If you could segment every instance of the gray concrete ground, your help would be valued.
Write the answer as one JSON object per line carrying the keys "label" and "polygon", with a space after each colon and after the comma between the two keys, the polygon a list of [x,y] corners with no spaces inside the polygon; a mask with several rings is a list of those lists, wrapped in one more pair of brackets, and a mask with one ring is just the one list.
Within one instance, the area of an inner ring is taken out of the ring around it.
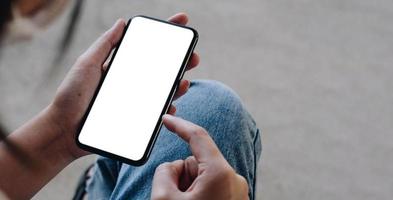
{"label": "gray concrete ground", "polygon": [[[11,129],[16,128],[48,104],[61,80],[75,59],[105,30],[119,17],[127,18],[138,13],[163,18],[179,11],[189,12],[192,26],[200,32],[200,42],[197,48],[202,57],[201,67],[186,75],[190,78],[216,79],[226,83],[237,91],[263,131],[263,155],[260,164],[258,186],[258,199],[390,199],[393,195],[393,134],[393,95],[391,91],[393,87],[393,0],[318,0],[307,0],[295,1],[285,0],[267,1],[263,0],[173,1],[121,1],[89,0],[86,5],[70,52],[65,56],[65,60],[59,67],[56,75],[47,79],[46,74],[64,28],[68,11],[57,22],[33,40],[8,47],[3,50],[0,61],[0,107],[1,119]],[[95,158],[89,157],[74,163],[55,178],[37,195],[34,199],[69,199],[73,191],[77,178],[82,171]]]}

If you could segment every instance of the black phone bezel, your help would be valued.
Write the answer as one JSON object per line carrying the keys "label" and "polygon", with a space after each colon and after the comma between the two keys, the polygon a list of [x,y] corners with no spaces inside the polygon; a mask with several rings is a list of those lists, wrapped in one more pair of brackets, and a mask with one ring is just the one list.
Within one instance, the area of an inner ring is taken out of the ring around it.
{"label": "black phone bezel", "polygon": [[[142,15],[136,15],[129,19],[123,33],[119,43],[117,44],[110,61],[107,70],[104,72],[96,89],[93,97],[82,119],[78,128],[77,133],[75,140],[77,145],[84,150],[104,156],[110,158],[115,159],[128,164],[136,166],[140,166],[146,163],[150,155],[160,131],[162,124],[162,116],[167,113],[170,106],[173,100],[173,97],[182,78],[186,70],[187,64],[193,52],[198,40],[199,36],[197,31],[193,28],[154,18]],[[79,141],[79,136],[87,118],[94,103],[98,95],[102,85],[115,57],[120,46],[122,42],[132,20],[137,17],[141,17],[176,26],[188,29],[193,32],[193,37],[178,73],[176,79],[175,79],[170,92],[168,96],[164,107],[158,119],[153,133],[150,139],[147,147],[142,158],[138,160],[134,160],[121,156],[115,154],[107,151],[102,150],[96,147],[91,146],[84,144]]]}

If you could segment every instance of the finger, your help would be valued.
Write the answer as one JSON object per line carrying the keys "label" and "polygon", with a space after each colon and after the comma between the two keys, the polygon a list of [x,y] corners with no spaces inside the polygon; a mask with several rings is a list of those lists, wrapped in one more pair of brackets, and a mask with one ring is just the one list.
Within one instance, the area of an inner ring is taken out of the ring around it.
{"label": "finger", "polygon": [[198,175],[198,163],[194,156],[189,156],[185,161],[185,168],[187,171],[189,176],[193,179],[195,179]]}
{"label": "finger", "polygon": [[108,56],[106,60],[102,66],[102,71],[106,71],[109,65],[109,63],[111,59],[111,58],[113,55],[113,49],[110,54]]}
{"label": "finger", "polygon": [[174,97],[175,100],[182,96],[183,95],[188,91],[190,85],[190,81],[186,80],[181,80],[179,85],[178,89],[175,94]]}
{"label": "finger", "polygon": [[191,57],[189,62],[188,62],[186,70],[187,70],[187,71],[192,69],[199,65],[200,59],[199,54],[194,52]]}
{"label": "finger", "polygon": [[174,15],[169,18],[168,21],[170,21],[170,22],[182,25],[186,25],[188,21],[188,16],[184,13],[178,13]]}
{"label": "finger", "polygon": [[119,19],[111,28],[98,38],[88,50],[81,56],[83,61],[89,64],[90,65],[98,66],[101,68],[103,64],[109,55],[111,51],[116,45],[120,40],[124,30],[125,26],[126,25],[124,20],[123,19]]}
{"label": "finger", "polygon": [[173,115],[175,115],[176,111],[176,107],[172,105],[171,105],[168,111],[168,114]]}
{"label": "finger", "polygon": [[176,161],[169,163],[169,162],[161,164],[156,168],[155,173],[153,178],[152,191],[152,199],[170,199],[171,196],[175,195],[180,192],[178,188],[179,179],[183,171],[184,165],[184,161],[182,160],[176,160]]}
{"label": "finger", "polygon": [[184,192],[185,191],[187,191],[194,181],[195,179],[198,175],[198,163],[194,156],[189,156],[184,162],[184,168],[183,173],[179,181],[179,189]]}
{"label": "finger", "polygon": [[178,184],[178,179],[182,173],[184,166],[184,161],[182,160],[176,160],[176,161],[164,163],[158,166],[155,171],[153,183],[160,183],[162,187],[165,183],[169,186],[176,186],[176,189]]}
{"label": "finger", "polygon": [[203,162],[207,163],[211,161],[224,159],[223,157],[212,139],[204,129],[199,126],[187,121],[180,118],[169,115],[163,115],[163,122],[167,129],[175,133],[179,136],[184,140],[190,144],[191,150],[193,154],[198,162]]}
{"label": "finger", "polygon": [[109,60],[105,61],[105,62],[102,67],[102,70],[105,71],[107,70],[109,64]]}

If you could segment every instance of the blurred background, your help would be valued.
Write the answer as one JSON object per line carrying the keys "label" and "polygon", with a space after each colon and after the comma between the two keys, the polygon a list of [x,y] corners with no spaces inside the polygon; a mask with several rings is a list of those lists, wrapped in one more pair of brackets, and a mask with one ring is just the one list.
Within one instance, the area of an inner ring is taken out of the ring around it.
{"label": "blurred background", "polygon": [[[130,1],[85,0],[78,21],[75,25],[75,33],[61,61],[53,65],[76,1],[70,1],[64,7],[64,11],[53,23],[30,40],[2,46],[0,57],[0,120],[7,130],[14,130],[43,109],[51,100],[57,87],[78,56],[102,33],[112,25],[118,17],[128,18],[134,15],[142,14],[164,19],[179,11],[189,13],[191,26],[199,31],[200,39],[196,49],[201,55],[201,66],[186,75],[191,79],[213,79],[221,81],[233,88],[242,98],[246,106],[255,118],[263,134],[263,151],[258,172],[257,199],[390,199],[393,195],[393,65],[393,1],[389,0],[277,0],[273,1],[257,0],[176,1],[172,0]],[[94,161],[94,155],[76,161],[69,166],[36,195],[34,199],[71,199],[78,179],[85,168]]]}

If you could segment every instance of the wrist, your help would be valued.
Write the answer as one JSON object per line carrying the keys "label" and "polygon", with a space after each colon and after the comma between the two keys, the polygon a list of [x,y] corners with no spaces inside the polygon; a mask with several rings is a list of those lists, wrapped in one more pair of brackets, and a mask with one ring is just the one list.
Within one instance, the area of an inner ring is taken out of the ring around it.
{"label": "wrist", "polygon": [[[6,138],[6,139],[19,149],[17,154],[8,146],[0,144],[0,174],[2,178],[0,181],[0,187],[13,199],[29,199],[37,191],[53,178],[57,174],[75,159],[69,149],[68,144],[64,138],[65,132],[61,130],[57,120],[49,105],[34,118],[16,130]],[[24,187],[25,191],[21,192],[19,187]],[[25,183],[29,183],[27,188]]]}
{"label": "wrist", "polygon": [[43,143],[47,144],[42,146],[43,149],[40,151],[44,154],[53,154],[51,155],[46,155],[50,157],[54,156],[58,158],[62,162],[66,163],[71,162],[75,159],[70,152],[66,139],[65,135],[66,135],[65,129],[63,128],[62,123],[60,116],[56,111],[52,105],[50,105],[44,109],[40,117],[45,125],[43,127],[47,127],[45,139]]}
{"label": "wrist", "polygon": [[84,151],[77,146],[75,141],[75,137],[77,129],[77,125],[70,124],[57,107],[51,104],[44,110],[45,121],[51,125],[47,126],[50,127],[52,135],[52,142],[47,146],[53,149],[58,155],[62,159],[66,162],[71,162],[75,160],[84,155]]}

